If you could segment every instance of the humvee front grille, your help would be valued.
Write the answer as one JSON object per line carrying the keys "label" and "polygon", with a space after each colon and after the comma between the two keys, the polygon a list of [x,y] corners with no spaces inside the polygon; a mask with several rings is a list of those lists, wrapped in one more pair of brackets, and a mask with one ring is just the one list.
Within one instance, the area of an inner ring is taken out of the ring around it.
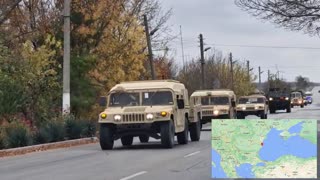
{"label": "humvee front grille", "polygon": [[255,108],[253,107],[248,107],[245,109],[250,110],[255,110]]}
{"label": "humvee front grille", "polygon": [[204,115],[213,115],[213,111],[211,110],[203,110],[202,113]]}
{"label": "humvee front grille", "polygon": [[122,120],[123,118],[123,122],[141,122],[145,121],[145,115],[143,114],[124,114]]}

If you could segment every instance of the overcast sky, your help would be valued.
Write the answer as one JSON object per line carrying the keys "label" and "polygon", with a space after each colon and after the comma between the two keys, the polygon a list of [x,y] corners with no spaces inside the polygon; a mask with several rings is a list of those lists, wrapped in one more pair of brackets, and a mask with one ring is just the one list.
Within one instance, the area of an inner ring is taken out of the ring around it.
{"label": "overcast sky", "polygon": [[[200,32],[204,36],[206,47],[213,47],[224,52],[226,54],[232,51],[235,58],[242,61],[249,60],[256,74],[258,74],[258,66],[261,66],[263,72],[262,81],[267,80],[267,70],[269,69],[272,73],[276,73],[276,64],[281,72],[280,76],[292,82],[296,76],[301,75],[310,78],[311,81],[320,82],[320,63],[319,59],[320,53],[320,49],[312,50],[307,49],[259,48],[249,48],[229,46],[220,46],[223,45],[247,45],[270,46],[301,47],[313,47],[320,48],[319,37],[311,37],[301,32],[294,32],[281,28],[277,28],[274,24],[263,22],[251,16],[239,8],[234,4],[234,0],[161,0],[164,9],[173,9],[173,14],[169,22],[172,27],[173,34],[179,34],[181,24],[184,43],[186,61],[190,61],[192,57],[199,57],[200,53],[198,39]],[[182,57],[180,41],[178,39],[171,43],[172,53],[178,64],[182,65]]]}

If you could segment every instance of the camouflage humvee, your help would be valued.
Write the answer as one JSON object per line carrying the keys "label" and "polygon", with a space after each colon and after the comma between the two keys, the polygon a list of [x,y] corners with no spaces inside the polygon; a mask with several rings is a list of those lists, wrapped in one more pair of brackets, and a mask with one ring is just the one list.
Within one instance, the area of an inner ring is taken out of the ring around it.
{"label": "camouflage humvee", "polygon": [[[100,105],[105,105],[106,109],[99,115],[100,133],[100,145],[102,149],[113,149],[114,140],[122,139],[121,141],[124,146],[128,146],[132,145],[134,137],[138,136],[141,142],[148,142],[150,137],[161,140],[162,145],[167,148],[172,148],[174,144],[174,136],[176,135],[179,144],[188,144],[189,125],[190,127],[190,136],[194,138],[196,132],[199,136],[200,135],[198,131],[194,130],[197,123],[193,120],[189,122],[188,120],[189,114],[189,107],[188,92],[184,85],[178,81],[168,80],[150,80],[144,81],[125,82],[118,84],[111,89],[106,98],[102,98]],[[199,141],[199,137],[195,139]]]}
{"label": "camouflage humvee", "polygon": [[191,96],[191,101],[194,101],[194,99],[199,99],[200,101],[201,107],[200,116],[202,125],[203,124],[207,124],[205,123],[211,122],[212,119],[217,119],[221,118],[226,119],[232,119],[236,117],[236,111],[235,106],[236,108],[235,100],[236,102],[236,97],[235,93],[231,90],[227,89],[219,89],[217,90],[198,90],[194,92]]}
{"label": "camouflage humvee", "polygon": [[238,99],[237,108],[237,119],[245,119],[246,116],[251,115],[255,115],[261,118],[262,119],[267,119],[267,114],[269,109],[268,105],[268,101],[266,97],[264,95],[260,95],[256,94],[257,95],[243,96]]}

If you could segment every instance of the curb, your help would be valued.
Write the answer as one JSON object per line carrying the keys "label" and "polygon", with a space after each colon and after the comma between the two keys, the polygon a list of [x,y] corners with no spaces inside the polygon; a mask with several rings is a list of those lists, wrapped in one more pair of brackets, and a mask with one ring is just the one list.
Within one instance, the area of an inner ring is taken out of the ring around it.
{"label": "curb", "polygon": [[94,137],[90,137],[92,138],[86,138],[71,140],[57,142],[30,146],[15,148],[10,149],[0,150],[0,158],[12,156],[14,156],[26,154],[34,152],[44,151],[53,149],[64,148],[70,147],[83,145],[87,144],[96,143],[98,142],[98,138]]}

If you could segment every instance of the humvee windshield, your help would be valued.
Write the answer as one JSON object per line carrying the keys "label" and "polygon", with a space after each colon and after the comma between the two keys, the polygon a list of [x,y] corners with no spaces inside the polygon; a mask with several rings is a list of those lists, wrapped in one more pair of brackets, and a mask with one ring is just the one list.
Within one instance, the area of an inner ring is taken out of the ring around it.
{"label": "humvee windshield", "polygon": [[126,93],[120,92],[122,93],[113,93],[110,95],[110,99],[109,106],[112,107],[132,106],[139,106],[139,93]]}
{"label": "humvee windshield", "polygon": [[293,98],[298,98],[302,97],[301,93],[292,93],[291,96]]}
{"label": "humvee windshield", "polygon": [[253,104],[264,103],[264,99],[262,98],[240,98],[239,100],[239,104]]}
{"label": "humvee windshield", "polygon": [[229,98],[227,97],[202,97],[201,100],[201,104],[204,105],[228,105],[229,103]]}
{"label": "humvee windshield", "polygon": [[143,106],[150,105],[173,105],[173,97],[171,92],[169,91],[159,91],[157,92],[143,92],[142,103]]}

